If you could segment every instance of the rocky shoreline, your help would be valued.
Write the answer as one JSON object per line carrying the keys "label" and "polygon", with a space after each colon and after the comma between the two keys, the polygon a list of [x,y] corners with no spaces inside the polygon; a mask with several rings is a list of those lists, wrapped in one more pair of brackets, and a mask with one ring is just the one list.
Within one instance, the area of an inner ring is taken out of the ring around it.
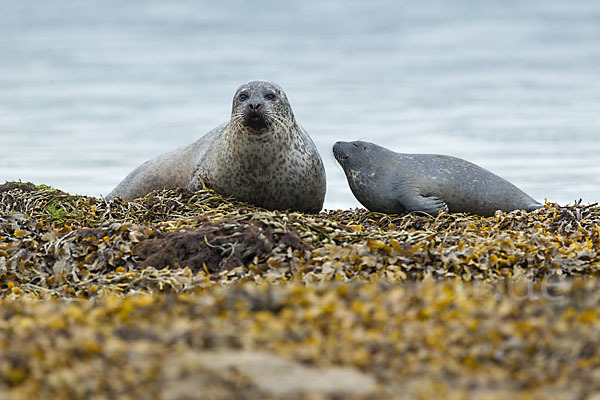
{"label": "rocky shoreline", "polygon": [[357,210],[329,211],[314,215],[269,211],[222,198],[211,191],[161,191],[131,202],[71,195],[49,187],[11,182],[0,186],[0,354],[0,398],[248,398],[501,398],[520,396],[524,398],[587,398],[600,394],[600,281],[600,206],[576,204],[564,207],[549,203],[534,213],[517,211],[488,218],[464,215],[386,215]]}

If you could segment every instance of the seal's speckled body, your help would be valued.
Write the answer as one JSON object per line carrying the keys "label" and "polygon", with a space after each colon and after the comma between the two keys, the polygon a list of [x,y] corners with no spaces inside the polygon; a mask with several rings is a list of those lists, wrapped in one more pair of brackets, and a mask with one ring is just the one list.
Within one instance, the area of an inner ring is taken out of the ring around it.
{"label": "seal's speckled body", "polygon": [[401,213],[407,211],[421,211],[435,216],[440,210],[448,212],[467,212],[484,216],[492,216],[497,209],[507,212],[518,209],[532,211],[543,206],[512,184],[504,179],[470,162],[451,156],[428,154],[407,154],[397,153],[372,143],[357,141],[355,142],[337,142],[333,148],[334,156],[344,170],[350,187],[356,198],[370,211],[389,213]]}
{"label": "seal's speckled body", "polygon": [[309,212],[318,212],[322,208],[326,187],[325,172],[321,158],[314,143],[304,129],[298,125],[284,91],[277,84],[261,81],[254,81],[240,86],[234,97],[230,122],[216,128],[192,144],[162,155],[141,165],[132,172],[109,194],[108,198],[118,196],[126,200],[142,196],[155,189],[178,187],[185,187],[196,190],[206,186],[223,195],[230,195],[240,200],[270,209],[288,209]]}

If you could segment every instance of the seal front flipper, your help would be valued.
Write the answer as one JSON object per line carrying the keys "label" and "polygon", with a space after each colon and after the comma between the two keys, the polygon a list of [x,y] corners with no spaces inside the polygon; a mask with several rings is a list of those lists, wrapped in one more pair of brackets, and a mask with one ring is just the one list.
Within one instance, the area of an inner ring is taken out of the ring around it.
{"label": "seal front flipper", "polygon": [[449,211],[448,205],[440,198],[435,196],[426,196],[416,191],[413,190],[409,191],[403,191],[398,197],[398,201],[407,211],[412,212],[417,211],[426,213],[432,216],[436,216],[440,210],[445,212]]}
{"label": "seal front flipper", "polygon": [[195,172],[193,177],[192,179],[187,186],[187,188],[191,191],[197,191],[202,189],[205,187],[207,187],[205,183],[205,180],[201,178],[200,174],[197,172]]}

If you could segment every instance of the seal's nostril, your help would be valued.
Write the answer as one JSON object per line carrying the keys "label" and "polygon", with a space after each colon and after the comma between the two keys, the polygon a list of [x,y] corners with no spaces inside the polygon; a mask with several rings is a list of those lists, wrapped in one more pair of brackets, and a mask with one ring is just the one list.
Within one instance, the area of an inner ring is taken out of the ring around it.
{"label": "seal's nostril", "polygon": [[262,104],[260,103],[250,103],[249,106],[250,110],[254,111],[258,111],[262,108]]}
{"label": "seal's nostril", "polygon": [[341,147],[336,144],[333,149],[333,153],[336,160],[341,161],[347,160],[349,157],[343,150]]}

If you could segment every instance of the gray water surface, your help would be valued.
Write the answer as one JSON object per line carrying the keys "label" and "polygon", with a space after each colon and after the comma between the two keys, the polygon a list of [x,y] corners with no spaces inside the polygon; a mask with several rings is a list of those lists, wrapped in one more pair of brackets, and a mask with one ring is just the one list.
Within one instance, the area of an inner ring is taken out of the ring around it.
{"label": "gray water surface", "polygon": [[327,167],[328,188],[326,209],[358,206],[330,151],[334,141],[363,139],[403,152],[448,154],[468,159],[508,179],[537,199],[568,203],[581,198],[586,202],[600,201],[600,0],[479,1],[467,0],[399,1],[395,0],[353,1],[348,0],[287,2],[273,1],[118,1],[102,0],[0,1],[0,180],[20,180],[44,183],[72,193],[105,196],[130,170],[149,158],[192,141],[229,118],[233,93],[241,83],[255,79],[273,80],[285,88],[298,120],[315,140]]}

